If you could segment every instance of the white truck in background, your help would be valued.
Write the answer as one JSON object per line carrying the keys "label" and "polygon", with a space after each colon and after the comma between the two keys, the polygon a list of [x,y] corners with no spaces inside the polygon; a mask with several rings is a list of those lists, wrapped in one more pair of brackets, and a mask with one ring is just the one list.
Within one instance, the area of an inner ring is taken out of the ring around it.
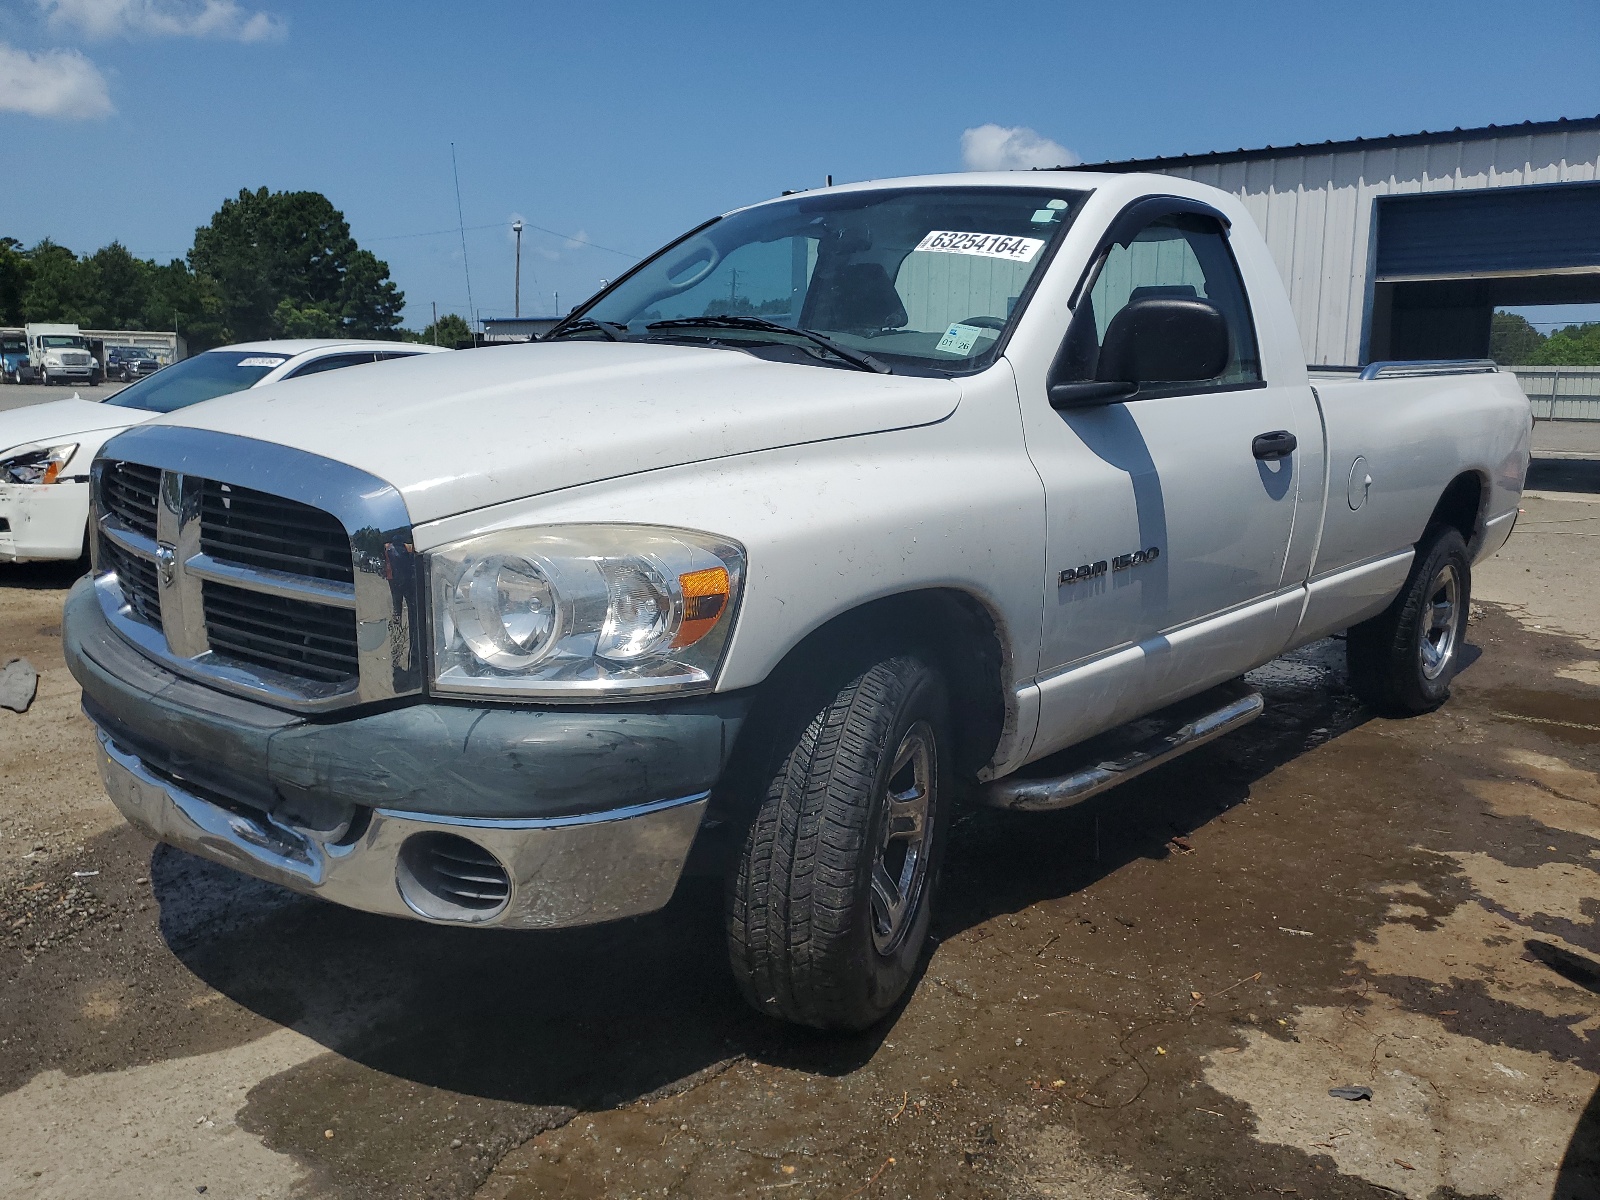
{"label": "white truck in background", "polygon": [[75,323],[34,323],[25,326],[24,331],[33,368],[35,381],[44,384],[82,383],[88,386],[97,386],[104,377],[103,364],[95,358],[88,341]]}
{"label": "white truck in background", "polygon": [[1382,712],[1417,714],[1445,701],[1467,631],[1471,568],[1510,536],[1529,456],[1530,404],[1493,363],[1389,364],[1311,376],[1282,283],[1254,223],[1234,196],[1176,177],[1071,172],[929,176],[805,192],[733,212],[693,230],[610,285],[537,343],[424,358],[219,400],[137,426],[107,443],[92,467],[94,568],[65,606],[65,652],[101,741],[104,784],[125,816],[155,837],[245,872],[355,908],[441,924],[512,929],[588,924],[661,908],[688,863],[725,874],[727,948],[738,985],[761,1012],[822,1028],[861,1028],[891,1012],[917,974],[958,789],[999,807],[1031,811],[1072,805],[1254,718],[1264,702],[1240,677],[1290,649],[1345,629],[1352,686]]}

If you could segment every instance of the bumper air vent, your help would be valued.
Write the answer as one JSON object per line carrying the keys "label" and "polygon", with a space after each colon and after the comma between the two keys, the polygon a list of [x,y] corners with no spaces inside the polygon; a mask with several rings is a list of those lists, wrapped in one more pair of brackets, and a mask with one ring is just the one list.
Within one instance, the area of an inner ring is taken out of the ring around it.
{"label": "bumper air vent", "polygon": [[510,883],[506,870],[491,853],[465,838],[449,833],[430,832],[414,835],[401,848],[396,880],[405,903],[424,917],[444,921],[481,922],[499,913],[509,901]]}

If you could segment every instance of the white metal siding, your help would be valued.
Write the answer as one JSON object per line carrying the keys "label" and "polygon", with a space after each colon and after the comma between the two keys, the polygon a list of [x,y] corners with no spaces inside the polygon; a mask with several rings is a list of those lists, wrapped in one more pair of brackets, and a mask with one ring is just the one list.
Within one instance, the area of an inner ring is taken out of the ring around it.
{"label": "white metal siding", "polygon": [[1383,195],[1600,180],[1600,130],[1582,130],[1471,140],[1440,140],[1429,144],[1334,153],[1318,153],[1169,168],[1166,173],[1217,186],[1238,196],[1255,219],[1284,278],[1310,363],[1351,365],[1360,361],[1371,262],[1374,200]]}

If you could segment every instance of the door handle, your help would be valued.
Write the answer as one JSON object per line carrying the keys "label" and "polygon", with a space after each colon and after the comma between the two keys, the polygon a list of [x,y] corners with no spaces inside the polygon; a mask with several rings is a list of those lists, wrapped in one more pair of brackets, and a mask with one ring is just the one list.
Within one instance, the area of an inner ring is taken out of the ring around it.
{"label": "door handle", "polygon": [[1293,453],[1297,447],[1297,438],[1293,433],[1286,430],[1278,430],[1257,435],[1252,441],[1252,452],[1254,457],[1259,460],[1269,461],[1282,459]]}

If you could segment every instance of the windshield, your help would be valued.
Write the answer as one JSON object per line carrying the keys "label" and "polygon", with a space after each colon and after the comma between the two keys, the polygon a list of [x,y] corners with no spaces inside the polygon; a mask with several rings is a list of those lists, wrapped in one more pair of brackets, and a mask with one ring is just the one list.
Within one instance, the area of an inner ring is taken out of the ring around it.
{"label": "windshield", "polygon": [[42,346],[46,348],[86,348],[86,344],[81,337],[48,335],[41,338]]}
{"label": "windshield", "polygon": [[288,356],[235,351],[209,351],[176,363],[125,388],[107,400],[107,404],[155,412],[166,413],[223,395],[247,389],[285,361]]}
{"label": "windshield", "polygon": [[1087,194],[1044,188],[942,187],[807,194],[732,214],[690,235],[640,266],[550,336],[707,342],[761,349],[771,357],[844,365],[823,346],[778,331],[678,324],[712,317],[750,318],[823,335],[846,351],[865,354],[896,371],[955,373],[986,367],[1001,337],[1022,308],[1035,280]]}
{"label": "windshield", "polygon": [[11,354],[21,354],[26,352],[26,348],[25,343],[19,340],[8,339],[0,342],[0,353]]}

